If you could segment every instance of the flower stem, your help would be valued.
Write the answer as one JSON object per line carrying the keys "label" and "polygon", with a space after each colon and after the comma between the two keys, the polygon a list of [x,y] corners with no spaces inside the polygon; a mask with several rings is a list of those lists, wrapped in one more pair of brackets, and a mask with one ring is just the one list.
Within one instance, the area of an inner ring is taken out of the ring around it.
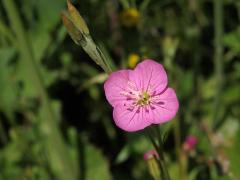
{"label": "flower stem", "polygon": [[156,134],[156,135],[158,142],[159,150],[161,154],[160,153],[160,158],[164,171],[164,173],[165,179],[170,180],[170,178],[166,164],[164,156],[163,145],[163,136],[161,132],[160,127],[156,125],[157,126],[154,126]]}
{"label": "flower stem", "polygon": [[109,64],[108,60],[100,49],[95,43],[91,37],[90,36],[86,36],[85,38],[86,42],[84,45],[81,45],[84,50],[96,64],[98,64],[106,73],[110,74],[112,71],[112,70]]}
{"label": "flower stem", "polygon": [[186,173],[185,168],[186,170],[185,163],[184,156],[181,150],[181,141],[180,137],[181,139],[180,123],[180,119],[179,119],[175,122],[174,127],[174,132],[175,148],[175,152],[178,160],[179,170],[179,179],[184,180],[186,179]]}
{"label": "flower stem", "polygon": [[[158,153],[159,155],[159,149],[150,131],[148,130],[150,129],[146,129],[146,135],[147,137],[150,141],[154,147],[155,149]],[[162,179],[164,179],[163,174],[164,174],[161,162],[158,158],[156,159],[159,167],[159,171],[160,169]]]}
{"label": "flower stem", "polygon": [[159,158],[157,160],[161,174],[161,179],[164,180],[170,180],[170,178],[165,162],[164,155],[162,147],[163,143],[162,142],[162,138],[161,134],[157,134],[159,133],[153,129],[148,129],[147,127],[146,131],[147,137],[148,137],[150,141],[153,145],[155,149],[158,153],[159,154]]}
{"label": "flower stem", "polygon": [[5,133],[4,128],[2,123],[2,119],[0,117],[0,143],[1,143],[5,144],[7,141],[7,137]]}
{"label": "flower stem", "polygon": [[223,4],[222,0],[214,0],[214,35],[215,33],[214,42],[214,49],[215,47],[214,57],[215,75],[217,84],[216,85],[216,92],[214,104],[214,112],[213,116],[214,124],[214,128],[219,122],[219,117],[218,117],[221,101],[220,99],[221,97],[223,86],[223,58],[222,60],[223,54],[222,38],[223,36]]}

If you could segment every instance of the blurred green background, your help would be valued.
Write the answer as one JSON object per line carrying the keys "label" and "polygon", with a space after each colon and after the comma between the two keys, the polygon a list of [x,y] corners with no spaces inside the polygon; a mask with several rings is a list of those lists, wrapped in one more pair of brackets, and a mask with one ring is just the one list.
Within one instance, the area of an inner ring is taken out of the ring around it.
{"label": "blurred green background", "polygon": [[[54,179],[75,180],[79,179],[94,180],[151,179],[146,163],[143,159],[143,154],[153,148],[145,137],[143,132],[129,133],[122,131],[115,126],[112,119],[112,109],[105,99],[103,91],[103,83],[107,76],[89,57],[84,51],[71,40],[62,24],[60,16],[61,11],[66,10],[66,0],[0,0],[0,180]],[[198,179],[209,179],[220,180],[240,178],[240,72],[240,0],[101,0],[74,0],[74,4],[86,20],[92,36],[108,58],[112,67],[116,69],[133,68],[141,59],[148,58],[156,59],[165,66],[169,76],[169,85],[175,88],[180,101],[180,107],[177,117],[169,124],[165,142],[165,149],[169,171],[173,180]],[[184,151],[183,146],[188,135],[195,135],[198,139],[198,144],[190,151]]]}

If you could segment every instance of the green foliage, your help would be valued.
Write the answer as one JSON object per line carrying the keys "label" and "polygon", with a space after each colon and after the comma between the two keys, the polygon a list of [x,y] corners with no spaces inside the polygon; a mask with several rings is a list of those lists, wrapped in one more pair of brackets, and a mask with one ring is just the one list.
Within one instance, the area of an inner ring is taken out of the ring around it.
{"label": "green foliage", "polygon": [[[101,179],[105,180],[112,179],[151,179],[150,175],[147,170],[147,164],[143,159],[143,154],[153,148],[146,138],[144,132],[140,132],[129,134],[116,128],[112,119],[112,110],[105,98],[103,91],[103,84],[107,76],[90,58],[80,47],[73,43],[61,21],[61,12],[67,9],[67,3],[63,0],[42,0],[38,1],[28,0],[17,1],[11,0],[1,0],[0,5],[0,139],[0,179],[12,179],[84,179],[88,180]],[[177,117],[169,123],[162,125],[161,129],[165,137],[164,143],[167,165],[172,179],[239,179],[240,119],[240,29],[239,25],[240,17],[240,2],[228,0],[204,1],[132,0],[111,1],[103,0],[82,0],[72,2],[85,20],[90,33],[85,34],[89,44],[85,49],[95,61],[104,57],[103,66],[108,66],[115,70],[127,68],[129,55],[134,53],[143,58],[151,58],[157,60],[164,65],[168,73],[170,85],[175,88],[180,101],[180,107]],[[190,152],[184,152],[183,147],[185,137],[192,134],[198,137],[198,145]],[[215,12],[220,1],[224,10],[220,14]],[[89,48],[95,48],[95,52],[89,52]]]}
{"label": "green foliage", "polygon": [[109,169],[108,165],[108,161],[104,158],[102,154],[98,149],[93,146],[89,144],[86,144],[85,150],[86,154],[86,168],[87,166],[86,173],[86,179],[90,179],[95,180],[99,179],[100,176],[101,178],[102,179],[112,179],[109,177],[111,177],[108,169]]}

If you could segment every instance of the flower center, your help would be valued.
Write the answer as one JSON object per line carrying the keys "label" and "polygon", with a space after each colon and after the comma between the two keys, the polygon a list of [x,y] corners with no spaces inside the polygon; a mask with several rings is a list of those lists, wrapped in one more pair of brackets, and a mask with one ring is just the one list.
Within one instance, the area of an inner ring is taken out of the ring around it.
{"label": "flower center", "polygon": [[143,93],[139,95],[139,99],[140,98],[139,100],[138,98],[137,105],[141,106],[148,105],[150,102],[150,97],[151,97],[147,92],[143,92]]}

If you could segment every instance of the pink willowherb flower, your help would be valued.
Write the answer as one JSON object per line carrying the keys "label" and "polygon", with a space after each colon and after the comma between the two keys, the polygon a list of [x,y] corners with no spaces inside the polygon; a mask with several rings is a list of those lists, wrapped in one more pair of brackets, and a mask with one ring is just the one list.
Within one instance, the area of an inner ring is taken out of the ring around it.
{"label": "pink willowherb flower", "polygon": [[141,130],[148,126],[152,124],[160,124],[168,121],[172,119],[176,114],[178,110],[179,104],[175,92],[172,88],[167,87],[168,80],[167,79],[167,75],[162,65],[158,63],[153,60],[147,59],[138,64],[134,70],[120,70],[112,73],[107,80],[104,85],[105,94],[108,101],[114,108],[113,113],[113,118],[117,126],[122,129],[129,132]]}

